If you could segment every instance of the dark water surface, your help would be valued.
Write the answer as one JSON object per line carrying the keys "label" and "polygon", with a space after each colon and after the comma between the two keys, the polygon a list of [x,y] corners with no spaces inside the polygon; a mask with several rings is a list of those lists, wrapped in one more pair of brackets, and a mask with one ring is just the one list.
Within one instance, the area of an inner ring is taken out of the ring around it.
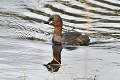
{"label": "dark water surface", "polygon": [[[0,0],[0,80],[119,80],[120,78],[120,1],[118,0],[69,0],[65,1],[49,0]],[[48,20],[51,14],[58,14],[62,16],[63,22],[63,32],[68,31],[76,31],[86,33],[90,35],[91,43],[94,42],[96,43],[88,46],[65,46],[67,45],[60,46],[52,45],[51,40],[53,32],[53,27],[50,25],[43,24],[43,22]]]}

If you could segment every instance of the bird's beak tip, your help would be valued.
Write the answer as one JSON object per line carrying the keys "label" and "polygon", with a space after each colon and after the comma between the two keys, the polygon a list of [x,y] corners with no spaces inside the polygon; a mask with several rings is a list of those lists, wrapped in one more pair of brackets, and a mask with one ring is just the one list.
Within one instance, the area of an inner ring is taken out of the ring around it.
{"label": "bird's beak tip", "polygon": [[45,22],[43,23],[45,24],[49,24],[49,22],[47,21]]}

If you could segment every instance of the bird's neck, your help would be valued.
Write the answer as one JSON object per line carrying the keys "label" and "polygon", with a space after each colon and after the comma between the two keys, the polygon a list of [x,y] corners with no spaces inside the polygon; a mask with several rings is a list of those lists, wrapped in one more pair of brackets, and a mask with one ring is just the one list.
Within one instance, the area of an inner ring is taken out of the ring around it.
{"label": "bird's neck", "polygon": [[60,42],[61,44],[62,40],[62,27],[55,27],[54,30],[53,41],[56,42]]}
{"label": "bird's neck", "polygon": [[62,27],[60,26],[56,27],[54,29],[54,34],[58,36],[61,36],[62,34]]}

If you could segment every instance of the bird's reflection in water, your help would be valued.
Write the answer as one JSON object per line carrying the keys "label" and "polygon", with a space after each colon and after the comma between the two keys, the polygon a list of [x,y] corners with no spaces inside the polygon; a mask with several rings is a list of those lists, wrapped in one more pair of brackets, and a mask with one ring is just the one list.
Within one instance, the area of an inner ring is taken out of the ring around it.
{"label": "bird's reflection in water", "polygon": [[78,48],[75,46],[66,46],[68,47],[63,47],[66,49],[70,51],[75,50]]}
{"label": "bird's reflection in water", "polygon": [[43,65],[49,70],[47,71],[53,72],[57,72],[59,69],[61,65],[61,54],[62,48],[62,44],[54,44],[52,45],[53,53],[53,59],[50,63]]}

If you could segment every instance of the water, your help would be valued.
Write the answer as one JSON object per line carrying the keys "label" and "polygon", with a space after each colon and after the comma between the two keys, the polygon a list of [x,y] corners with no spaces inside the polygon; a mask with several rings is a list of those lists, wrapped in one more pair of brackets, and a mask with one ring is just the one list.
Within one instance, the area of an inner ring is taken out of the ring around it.
{"label": "water", "polygon": [[[75,0],[60,1],[46,0],[0,0],[0,80],[62,80],[116,80],[120,79],[120,41],[120,1],[118,0]],[[60,47],[61,46],[55,46],[52,50],[52,45],[51,40],[53,31],[53,27],[49,25],[43,24],[43,22],[48,20],[51,14],[57,14],[61,15],[64,24],[63,27],[63,31],[76,31],[86,33],[90,35],[91,43],[94,42],[97,44],[92,44],[88,46],[68,46],[64,45]],[[58,65],[50,65],[54,63],[54,62]],[[53,52],[54,49],[54,54]]]}

